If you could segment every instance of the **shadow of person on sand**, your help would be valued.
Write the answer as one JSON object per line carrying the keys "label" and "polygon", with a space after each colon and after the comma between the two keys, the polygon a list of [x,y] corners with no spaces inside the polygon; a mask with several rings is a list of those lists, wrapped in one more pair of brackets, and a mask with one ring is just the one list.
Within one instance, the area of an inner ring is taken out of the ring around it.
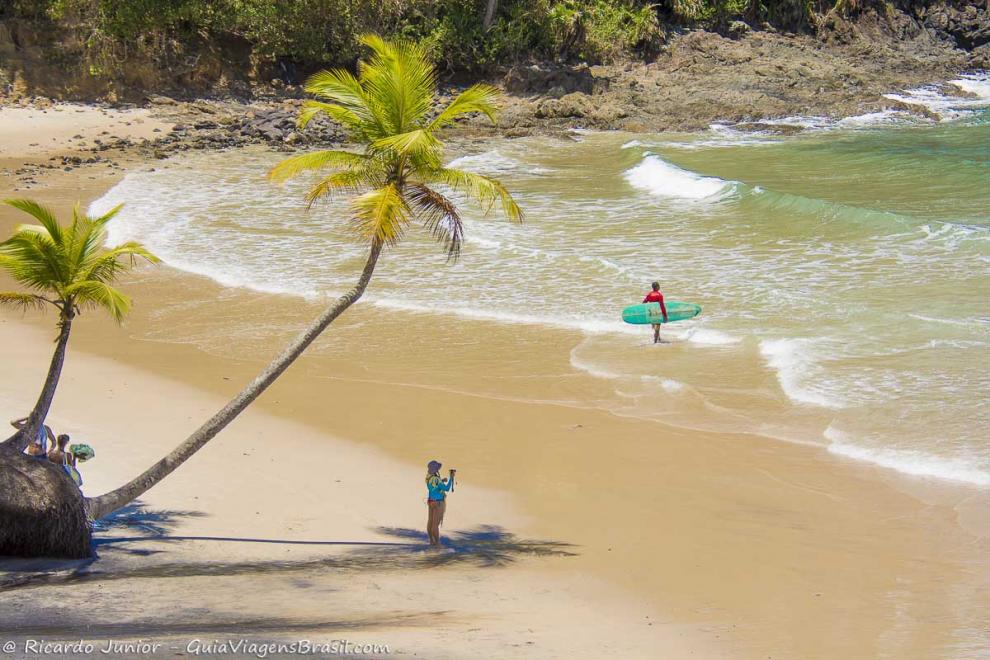
{"label": "shadow of person on sand", "polygon": [[[0,592],[49,584],[90,580],[107,580],[307,572],[324,570],[365,571],[403,570],[460,565],[487,568],[507,566],[523,556],[573,556],[571,544],[555,541],[520,539],[499,526],[483,525],[471,530],[447,532],[440,548],[428,546],[426,534],[418,529],[379,526],[372,531],[396,541],[302,540],[172,535],[168,533],[184,518],[203,516],[199,511],[152,511],[137,502],[94,526],[94,544],[99,557],[75,562],[42,563],[37,560],[11,560],[0,563]],[[168,561],[169,552],[161,546],[195,541],[203,542],[322,546],[347,550],[320,557],[294,560],[271,560],[187,562]],[[110,532],[138,532],[110,537]],[[140,544],[151,544],[158,548],[141,548]]]}

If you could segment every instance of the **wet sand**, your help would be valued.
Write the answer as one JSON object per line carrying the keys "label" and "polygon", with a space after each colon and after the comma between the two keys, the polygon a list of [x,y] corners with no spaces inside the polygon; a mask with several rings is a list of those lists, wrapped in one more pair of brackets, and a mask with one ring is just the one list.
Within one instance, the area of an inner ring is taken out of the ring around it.
{"label": "wet sand", "polygon": [[[193,511],[205,516],[175,516],[167,534],[246,539],[395,541],[384,528],[419,529],[421,465],[434,456],[459,469],[462,481],[451,503],[447,534],[496,525],[494,536],[460,538],[459,560],[421,560],[422,552],[348,557],[350,570],[325,561],[340,554],[320,546],[199,540],[149,542],[158,554],[133,556],[111,542],[97,563],[131,577],[70,587],[42,586],[10,591],[23,614],[63,598],[84,600],[101,582],[116,597],[82,615],[91,622],[139,624],[160,617],[183,636],[196,629],[195,608],[204,606],[217,626],[278,614],[268,637],[303,630],[344,631],[430,657],[497,657],[508,647],[530,657],[598,657],[607,650],[625,657],[979,657],[990,645],[985,613],[990,605],[988,491],[909,477],[829,455],[825,450],[751,435],[697,431],[613,414],[605,407],[608,385],[571,367],[568,355],[581,336],[551,329],[462,321],[437,316],[389,313],[359,305],[345,317],[240,420],[142,500],[149,511]],[[163,267],[138,271],[125,287],[137,304],[123,329],[89,313],[75,325],[67,371],[54,406],[53,421],[95,445],[98,457],[85,471],[89,493],[121,483],[184,437],[254,374],[277,348],[270,334],[288,337],[316,313],[316,303],[234,290]],[[5,379],[0,398],[6,405],[28,406],[44,373],[51,320],[3,311],[0,329],[9,357],[26,380]],[[31,193],[65,211],[77,198],[89,202],[113,182],[58,172]],[[521,539],[558,542],[571,556],[538,556],[511,545]],[[189,564],[226,564],[227,576],[214,578]],[[492,551],[517,561],[496,568],[480,560]],[[146,564],[166,566],[145,578],[126,573]],[[0,230],[8,232],[17,216],[3,209]],[[237,563],[263,563],[273,570],[237,570]],[[26,619],[5,626],[28,630]],[[196,302],[216,300],[208,313]]]}

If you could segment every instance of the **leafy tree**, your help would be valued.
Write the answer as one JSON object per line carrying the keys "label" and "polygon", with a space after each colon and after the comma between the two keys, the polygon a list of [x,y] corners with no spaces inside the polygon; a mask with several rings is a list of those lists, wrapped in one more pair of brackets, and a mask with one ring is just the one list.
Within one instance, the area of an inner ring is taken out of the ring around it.
{"label": "leafy tree", "polygon": [[69,223],[60,224],[52,210],[28,199],[11,199],[4,202],[26,213],[40,224],[20,225],[9,239],[0,244],[0,267],[27,291],[19,292],[0,292],[0,305],[36,309],[54,308],[58,313],[56,346],[41,394],[23,427],[3,444],[22,450],[35,438],[49,411],[58,383],[73,322],[82,310],[88,308],[100,309],[119,322],[130,308],[131,300],[114,286],[119,275],[133,266],[139,258],[155,263],[159,260],[138,243],[129,242],[110,249],[103,249],[107,224],[120,210],[120,205],[100,217],[88,217],[76,205]]}
{"label": "leafy tree", "polygon": [[495,121],[497,90],[487,85],[473,85],[435,115],[436,72],[420,47],[404,40],[388,41],[369,34],[360,41],[373,52],[369,59],[360,63],[357,77],[346,70],[325,71],[312,77],[305,88],[319,99],[306,102],[298,119],[302,127],[320,113],[340,123],[362,152],[327,150],[288,158],[273,169],[269,176],[278,182],[311,170],[332,169],[311,188],[306,196],[309,203],[341,195],[350,196],[350,223],[355,239],[368,245],[368,257],[355,287],[336,300],[253,380],[238,395],[169,454],[125,486],[87,501],[89,517],[98,519],[131,502],[168,475],[216,435],[263,392],[267,389],[335,319],[362,297],[384,249],[398,242],[414,222],[418,222],[444,245],[451,260],[458,255],[463,235],[462,219],[454,201],[434,187],[438,184],[463,193],[490,209],[496,203],[511,220],[522,220],[522,212],[506,188],[495,179],[443,166],[443,145],[436,132],[467,114],[480,113]]}

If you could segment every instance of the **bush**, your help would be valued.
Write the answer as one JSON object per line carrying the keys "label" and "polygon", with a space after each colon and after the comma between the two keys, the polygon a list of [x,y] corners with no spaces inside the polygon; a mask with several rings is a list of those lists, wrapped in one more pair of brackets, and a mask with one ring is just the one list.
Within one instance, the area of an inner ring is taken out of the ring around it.
{"label": "bush", "polygon": [[221,45],[234,40],[244,44],[257,61],[290,61],[304,69],[353,64],[359,53],[357,37],[367,31],[421,41],[443,69],[482,72],[521,61],[554,59],[605,62],[631,55],[651,55],[663,40],[659,16],[681,25],[724,26],[734,18],[761,20],[796,29],[808,28],[815,13],[831,8],[835,0],[657,0],[657,5],[645,0],[499,0],[495,22],[486,30],[482,23],[488,0],[0,0],[0,16],[51,21],[57,27],[76,30],[86,41],[85,60],[94,72],[110,74],[121,60],[136,55],[149,56],[165,66],[182,54],[193,52],[202,45]]}

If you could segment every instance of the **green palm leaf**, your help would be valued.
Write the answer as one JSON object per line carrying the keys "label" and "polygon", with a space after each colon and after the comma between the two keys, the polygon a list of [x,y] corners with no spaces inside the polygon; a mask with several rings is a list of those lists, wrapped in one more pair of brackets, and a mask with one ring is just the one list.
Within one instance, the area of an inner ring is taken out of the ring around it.
{"label": "green palm leaf", "polygon": [[48,301],[42,297],[34,294],[28,294],[13,292],[0,292],[0,307],[8,307],[26,310],[32,309],[39,310],[44,310]]}
{"label": "green palm leaf", "polygon": [[353,224],[361,236],[369,242],[384,245],[393,245],[400,240],[411,215],[410,209],[395,184],[389,184],[383,187],[365,193],[353,199],[350,204],[353,216]]}
{"label": "green palm leaf", "polygon": [[444,147],[436,132],[466,114],[481,113],[494,122],[499,92],[494,87],[479,84],[468,88],[438,113],[433,113],[437,72],[419,45],[405,40],[386,40],[376,35],[363,35],[361,42],[371,53],[358,63],[357,75],[341,70],[322,71],[309,78],[304,89],[317,98],[306,102],[298,117],[302,127],[321,114],[340,124],[353,142],[364,149],[363,156],[349,152],[325,151],[290,157],[272,168],[268,178],[280,182],[310,170],[331,170],[305,194],[310,206],[316,201],[351,194],[352,227],[357,239],[386,246],[399,241],[409,223],[416,219],[446,249],[450,260],[458,257],[465,229],[455,204],[429,184],[441,184],[461,192],[488,210],[497,204],[509,219],[519,221],[524,215],[507,189],[495,179],[444,167]]}
{"label": "green palm leaf", "polygon": [[325,177],[307,192],[306,199],[310,206],[322,199],[330,201],[342,195],[357,194],[364,191],[376,180],[363,168],[336,172]]}
{"label": "green palm leaf", "polygon": [[121,322],[124,316],[131,306],[131,299],[115,288],[104,282],[94,281],[80,281],[68,287],[67,291],[74,299],[77,306],[81,308],[101,308],[109,314],[116,322]]}
{"label": "green palm leaf", "polygon": [[78,308],[93,307],[102,308],[119,322],[130,307],[130,299],[112,286],[119,274],[133,267],[139,259],[156,264],[159,260],[139,243],[130,242],[108,249],[102,247],[106,237],[106,225],[121,210],[119,206],[98,217],[88,217],[77,205],[68,224],[60,224],[52,211],[30,200],[6,200],[7,204],[28,213],[43,224],[18,226],[11,237],[0,244],[0,267],[18,283],[34,293],[5,295],[4,304],[30,306],[47,302],[56,306],[69,318]]}
{"label": "green palm leaf", "polygon": [[463,92],[457,97],[433,119],[429,126],[429,130],[434,131],[444,127],[452,123],[458,118],[465,115],[479,112],[485,114],[494,124],[497,110],[497,100],[500,94],[498,90],[490,85],[476,84]]}
{"label": "green palm leaf", "polygon": [[464,193],[479,203],[487,212],[498,202],[506,216],[512,221],[519,222],[523,221],[523,212],[505,186],[495,179],[474,173],[451,168],[440,168],[424,173],[426,181],[445,184],[455,190]]}
{"label": "green palm leaf", "polygon": [[368,160],[368,156],[351,152],[336,150],[326,150],[291,157],[280,162],[269,171],[268,176],[272,181],[283,182],[303,172],[331,167],[336,168],[345,168],[361,166]]}
{"label": "green palm leaf", "polygon": [[448,254],[448,261],[456,260],[460,252],[464,233],[462,220],[455,204],[443,195],[422,184],[414,184],[408,187],[407,197],[416,214],[424,223],[425,227],[437,241],[443,244]]}
{"label": "green palm leaf", "polygon": [[62,242],[61,231],[62,229],[53,211],[49,208],[29,199],[22,198],[20,199],[10,199],[4,200],[4,203],[23,211],[34,217],[52,238],[53,241]]}

